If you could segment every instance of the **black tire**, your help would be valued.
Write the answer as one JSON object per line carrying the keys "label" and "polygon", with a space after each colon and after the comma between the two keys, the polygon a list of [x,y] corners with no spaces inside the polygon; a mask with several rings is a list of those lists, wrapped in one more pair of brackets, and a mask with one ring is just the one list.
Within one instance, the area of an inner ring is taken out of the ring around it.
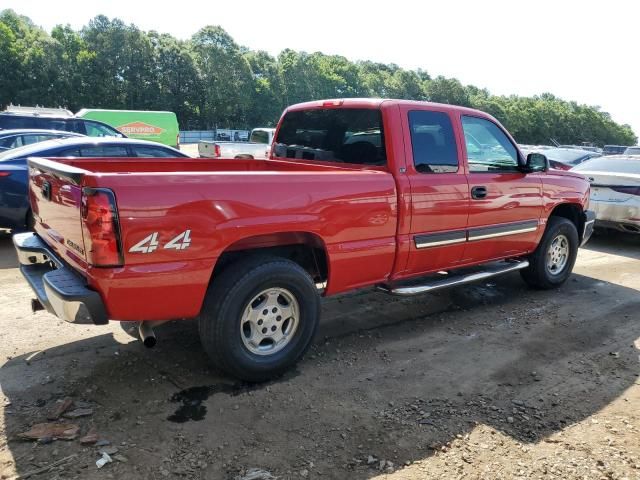
{"label": "black tire", "polygon": [[[230,265],[210,284],[198,321],[200,336],[204,349],[216,367],[233,376],[249,382],[262,382],[279,376],[296,364],[308,349],[317,329],[320,313],[320,299],[315,283],[309,274],[297,264],[289,260],[275,257],[254,256]],[[296,327],[287,343],[280,350],[270,354],[257,354],[251,351],[245,343],[241,320],[251,301],[267,289],[284,289],[291,294],[297,303],[298,311],[298,319]]]}
{"label": "black tire", "polygon": [[[575,224],[566,218],[553,216],[548,219],[546,229],[540,243],[535,251],[529,258],[530,265],[525,269],[521,270],[521,276],[527,284],[535,288],[544,289],[550,289],[559,287],[567,280],[571,273],[575,263],[579,245],[579,239],[577,230]],[[547,265],[547,256],[554,240],[561,236],[567,239],[569,249],[566,262],[562,268],[553,273]]]}

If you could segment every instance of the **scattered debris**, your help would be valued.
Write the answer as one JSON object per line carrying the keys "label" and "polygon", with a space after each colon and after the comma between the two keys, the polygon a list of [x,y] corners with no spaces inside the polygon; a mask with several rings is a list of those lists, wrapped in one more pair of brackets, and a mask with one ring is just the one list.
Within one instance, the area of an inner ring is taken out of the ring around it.
{"label": "scattered debris", "polygon": [[93,413],[93,409],[91,408],[77,408],[73,410],[65,413],[62,415],[66,418],[73,419],[92,415]]}
{"label": "scattered debris", "polygon": [[91,427],[89,431],[87,432],[85,436],[81,437],[79,441],[83,445],[87,445],[96,444],[98,441],[98,435],[97,431],[95,427]]}
{"label": "scattered debris", "polygon": [[73,399],[69,397],[65,397],[61,402],[58,402],[53,410],[47,418],[52,421],[58,420],[66,411],[73,406]]}
{"label": "scattered debris", "polygon": [[255,468],[251,468],[244,473],[244,475],[239,475],[235,477],[235,480],[276,480],[276,478],[269,472],[265,470]]}
{"label": "scattered debris", "polygon": [[113,446],[108,446],[104,448],[101,448],[99,451],[100,454],[114,455],[119,451],[117,447]]}
{"label": "scattered debris", "polygon": [[96,465],[99,470],[101,468],[108,463],[110,463],[113,461],[111,457],[106,453],[102,453],[102,457],[96,461]]}
{"label": "scattered debris", "polygon": [[27,479],[32,476],[41,474],[61,465],[78,456],[77,454],[73,454],[38,469],[20,475],[18,478],[23,479]]}
{"label": "scattered debris", "polygon": [[56,439],[65,440],[73,440],[77,438],[81,429],[78,425],[69,423],[42,423],[33,425],[30,430],[17,435],[21,438],[29,440],[38,440],[50,438],[54,440]]}
{"label": "scattered debris", "polygon": [[96,447],[101,447],[110,445],[112,443],[108,440],[104,439],[99,439],[95,444]]}
{"label": "scattered debris", "polygon": [[123,455],[119,454],[117,454],[112,457],[112,458],[117,461],[122,463],[126,463],[128,462],[128,458]]}

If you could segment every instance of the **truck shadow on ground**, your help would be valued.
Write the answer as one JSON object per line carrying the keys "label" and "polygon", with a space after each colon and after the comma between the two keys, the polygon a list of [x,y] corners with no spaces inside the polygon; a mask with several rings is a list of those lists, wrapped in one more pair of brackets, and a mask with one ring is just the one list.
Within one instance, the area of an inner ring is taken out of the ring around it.
{"label": "truck shadow on ground", "polygon": [[17,268],[18,264],[17,258],[15,252],[11,238],[11,236],[8,231],[0,230],[0,269]]}
{"label": "truck shadow on ground", "polygon": [[[601,410],[639,380],[638,349],[633,345],[640,336],[640,299],[636,290],[578,275],[557,292],[528,291],[515,274],[493,281],[420,298],[398,299],[367,290],[325,301],[321,330],[313,346],[296,371],[279,380],[259,385],[246,385],[224,377],[209,368],[193,322],[174,322],[158,330],[159,342],[155,350],[146,350],[137,342],[128,343],[122,333],[110,333],[48,349],[32,358],[26,355],[10,359],[0,370],[0,383],[7,400],[4,418],[8,449],[21,475],[70,456],[74,459],[46,471],[47,478],[104,478],[96,468],[97,449],[74,441],[37,444],[20,440],[16,436],[33,424],[46,421],[47,414],[64,396],[90,404],[94,414],[70,421],[80,425],[82,435],[93,427],[128,459],[127,464],[116,461],[106,467],[115,478],[232,478],[243,468],[260,467],[286,478],[305,468],[326,478],[370,478],[380,473],[366,462],[369,455],[399,464],[428,457],[441,446],[484,423],[523,442],[537,442]],[[172,418],[184,405],[194,407],[199,415]]]}
{"label": "truck shadow on ground", "polygon": [[625,233],[613,230],[597,230],[593,237],[583,248],[590,250],[608,254],[620,255],[635,259],[640,259],[640,235],[637,234]]}

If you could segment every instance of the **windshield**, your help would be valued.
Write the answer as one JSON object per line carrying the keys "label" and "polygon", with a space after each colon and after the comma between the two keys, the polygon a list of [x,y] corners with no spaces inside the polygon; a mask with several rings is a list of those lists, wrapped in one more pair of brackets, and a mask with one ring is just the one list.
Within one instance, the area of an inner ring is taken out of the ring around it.
{"label": "windshield", "polygon": [[593,171],[637,174],[640,174],[640,160],[636,159],[630,159],[610,157],[602,157],[589,160],[573,168],[572,171],[584,172]]}
{"label": "windshield", "polygon": [[5,161],[17,158],[22,158],[31,155],[36,155],[53,147],[60,145],[60,141],[56,139],[57,140],[50,140],[24,146],[5,151],[0,153],[0,161]]}

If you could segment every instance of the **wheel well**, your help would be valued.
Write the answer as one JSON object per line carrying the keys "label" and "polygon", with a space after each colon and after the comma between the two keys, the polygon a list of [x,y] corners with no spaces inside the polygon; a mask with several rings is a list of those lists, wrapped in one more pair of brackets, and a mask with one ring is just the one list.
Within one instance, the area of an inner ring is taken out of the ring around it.
{"label": "wheel well", "polygon": [[236,159],[254,159],[253,155],[249,154],[240,154],[233,157]]}
{"label": "wheel well", "polygon": [[264,255],[275,256],[292,260],[303,268],[309,273],[316,283],[322,283],[328,281],[328,260],[324,242],[316,235],[305,232],[287,232],[270,235],[264,235],[247,238],[239,241],[226,248],[218,259],[213,271],[213,278],[238,260],[243,259],[250,255]]}
{"label": "wheel well", "polygon": [[580,240],[582,239],[582,235],[584,224],[584,220],[583,211],[581,206],[577,204],[560,204],[554,208],[550,215],[551,216],[562,217],[567,219],[571,221],[576,227]]}

